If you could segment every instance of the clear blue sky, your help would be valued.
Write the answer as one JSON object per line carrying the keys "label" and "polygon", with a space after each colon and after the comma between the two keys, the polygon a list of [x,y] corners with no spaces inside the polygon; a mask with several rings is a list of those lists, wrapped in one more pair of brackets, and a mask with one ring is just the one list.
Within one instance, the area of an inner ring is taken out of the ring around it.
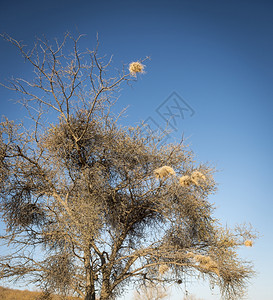
{"label": "clear blue sky", "polygon": [[[98,31],[101,44],[100,50],[102,54],[113,55],[115,67],[149,55],[151,59],[146,65],[146,73],[132,88],[125,86],[118,103],[119,107],[130,105],[125,123],[133,123],[149,117],[164,127],[164,121],[158,112],[167,109],[166,100],[174,91],[195,111],[192,116],[186,110],[183,118],[177,118],[177,124],[171,138],[179,138],[183,132],[200,162],[213,162],[220,171],[215,175],[220,187],[217,195],[211,199],[217,207],[216,214],[224,224],[232,225],[243,222],[251,222],[262,236],[251,249],[247,248],[241,251],[242,256],[254,262],[258,275],[251,282],[248,299],[255,300],[273,300],[273,261],[271,252],[273,248],[273,201],[272,197],[273,143],[272,133],[273,123],[273,1],[230,0],[226,1],[197,0],[179,1],[87,1],[83,0],[73,1],[68,0],[42,1],[11,1],[1,1],[0,20],[0,32],[6,32],[16,38],[22,40],[27,44],[32,44],[35,36],[45,34],[48,38],[61,37],[65,31],[88,34],[83,40],[83,46],[93,48]],[[25,64],[14,47],[0,39],[0,82],[11,76],[30,76],[31,69]],[[0,93],[0,113],[13,119],[25,113],[7,100],[16,96],[1,88]],[[219,296],[212,296],[206,288],[194,286],[190,291],[199,297],[208,300],[219,299]],[[176,291],[171,299],[181,300],[184,296]]]}

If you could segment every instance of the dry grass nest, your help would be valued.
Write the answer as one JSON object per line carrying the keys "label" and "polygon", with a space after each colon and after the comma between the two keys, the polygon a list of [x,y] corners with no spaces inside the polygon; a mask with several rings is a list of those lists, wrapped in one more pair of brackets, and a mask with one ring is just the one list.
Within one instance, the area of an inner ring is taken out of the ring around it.
{"label": "dry grass nest", "polygon": [[139,62],[132,62],[131,64],[130,62],[129,69],[130,73],[135,76],[137,72],[138,73],[143,73],[144,71],[144,65]]}
{"label": "dry grass nest", "polygon": [[212,257],[201,255],[195,255],[194,258],[199,264],[200,267],[207,271],[212,272],[213,272],[219,276],[220,276],[220,274],[217,263],[210,258]]}
{"label": "dry grass nest", "polygon": [[154,171],[155,177],[158,179],[164,179],[162,178],[167,177],[171,175],[175,175],[176,174],[174,170],[172,170],[174,169],[168,166],[162,166],[162,167],[155,170]]}
{"label": "dry grass nest", "polygon": [[184,187],[185,186],[190,186],[192,182],[190,176],[186,175],[182,176],[179,180],[180,185]]}
{"label": "dry grass nest", "polygon": [[253,241],[249,240],[246,240],[244,243],[245,246],[248,247],[252,247],[253,245]]}
{"label": "dry grass nest", "polygon": [[197,186],[201,185],[202,184],[206,181],[206,176],[204,175],[199,171],[195,170],[196,171],[193,171],[191,175],[185,175],[180,178],[179,182],[181,186],[186,187],[184,186],[189,186],[193,184]]}
{"label": "dry grass nest", "polygon": [[161,265],[159,267],[159,273],[162,275],[166,273],[168,271],[169,267],[165,264]]}

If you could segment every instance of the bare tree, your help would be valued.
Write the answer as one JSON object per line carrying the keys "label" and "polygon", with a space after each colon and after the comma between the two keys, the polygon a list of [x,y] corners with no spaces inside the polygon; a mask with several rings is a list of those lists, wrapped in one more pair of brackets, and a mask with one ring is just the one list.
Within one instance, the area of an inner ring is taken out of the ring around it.
{"label": "bare tree", "polygon": [[35,76],[34,80],[14,79],[6,86],[22,95],[20,102],[25,106],[33,123],[28,120],[24,125],[5,119],[1,122],[0,155],[0,174],[1,216],[6,225],[6,233],[1,236],[2,245],[10,247],[10,255],[0,256],[0,277],[15,280],[23,279],[32,282],[47,292],[53,292],[63,295],[79,295],[87,300],[93,300],[97,297],[102,300],[112,299],[121,294],[129,283],[140,285],[145,283],[180,284],[188,277],[196,276],[209,279],[212,285],[219,285],[222,293],[228,300],[242,296],[248,278],[253,274],[251,266],[238,258],[235,250],[247,240],[252,241],[254,236],[247,228],[239,227],[234,230],[223,228],[213,216],[214,208],[207,197],[215,191],[214,170],[207,165],[195,163],[192,152],[182,142],[178,144],[160,145],[161,137],[155,134],[143,134],[142,126],[125,128],[119,125],[119,118],[112,113],[112,106],[121,84],[135,79],[143,69],[142,61],[134,62],[117,74],[109,66],[111,61],[104,63],[105,58],[99,57],[97,48],[93,51],[79,49],[79,40],[67,35],[61,43],[56,42],[52,45],[45,39],[39,40],[30,51],[20,42],[8,36],[3,36],[18,48],[25,59],[34,67]]}

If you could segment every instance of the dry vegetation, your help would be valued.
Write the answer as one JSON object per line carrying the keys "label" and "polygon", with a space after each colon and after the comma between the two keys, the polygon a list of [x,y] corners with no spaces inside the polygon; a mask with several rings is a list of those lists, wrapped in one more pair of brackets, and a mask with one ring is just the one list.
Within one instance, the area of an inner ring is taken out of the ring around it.
{"label": "dry vegetation", "polygon": [[0,300],[42,300],[43,298],[46,300],[46,299],[51,300],[72,300],[81,299],[83,298],[70,297],[66,297],[66,298],[54,295],[50,297],[50,295],[46,298],[42,292],[35,291],[21,290],[13,289],[2,287],[0,287]]}

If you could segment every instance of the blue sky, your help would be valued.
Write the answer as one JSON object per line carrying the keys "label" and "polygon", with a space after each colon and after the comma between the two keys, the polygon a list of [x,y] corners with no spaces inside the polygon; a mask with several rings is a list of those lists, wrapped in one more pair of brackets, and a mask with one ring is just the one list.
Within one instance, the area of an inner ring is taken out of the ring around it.
{"label": "blue sky", "polygon": [[[49,38],[60,37],[67,31],[86,34],[82,41],[82,47],[94,48],[97,32],[100,39],[100,50],[102,54],[114,55],[113,66],[119,67],[126,63],[148,56],[152,59],[146,62],[146,73],[132,87],[124,86],[118,104],[118,108],[129,106],[124,123],[129,124],[149,118],[164,128],[164,121],[157,112],[174,91],[195,111],[192,117],[188,112],[177,118],[177,125],[171,135],[170,141],[181,138],[182,132],[197,155],[197,161],[214,163],[219,171],[216,176],[219,186],[218,193],[211,199],[217,208],[216,215],[224,224],[231,225],[250,221],[262,236],[251,249],[244,249],[240,252],[243,257],[254,262],[258,275],[251,282],[248,299],[273,300],[273,291],[271,287],[273,263],[271,252],[273,245],[273,201],[271,192],[273,161],[272,157],[273,149],[272,129],[273,125],[273,91],[272,87],[273,73],[273,1],[211,1],[141,1],[67,1],[23,1],[2,1],[0,13],[0,32],[6,32],[14,37],[31,45],[35,37],[44,34]],[[31,76],[31,68],[25,64],[16,49],[3,40],[0,40],[0,82],[12,76]],[[20,118],[25,112],[7,100],[16,96],[12,93],[0,88],[0,113],[12,118]],[[205,285],[199,286],[188,287],[189,291],[206,300],[219,299],[219,295],[212,295]],[[175,290],[172,299],[181,300],[184,295]]]}

